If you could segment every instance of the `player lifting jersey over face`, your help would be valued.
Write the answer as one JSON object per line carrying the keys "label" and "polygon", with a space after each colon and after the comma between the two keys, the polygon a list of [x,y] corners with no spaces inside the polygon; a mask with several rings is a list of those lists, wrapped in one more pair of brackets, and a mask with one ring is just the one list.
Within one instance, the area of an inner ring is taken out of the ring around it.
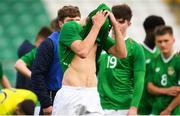
{"label": "player lifting jersey over face", "polygon": [[[126,56],[126,51],[125,44],[120,31],[117,27],[117,22],[115,19],[113,14],[109,11],[109,7],[102,3],[97,9],[90,13],[85,26],[82,26],[82,21],[78,22],[73,21],[65,24],[62,28],[61,33],[59,44],[59,52],[60,62],[64,72],[63,81],[63,85],[56,95],[53,108],[53,114],[58,115],[56,114],[69,115],[75,115],[93,113],[102,114],[103,112],[100,105],[99,96],[97,92],[96,63],[96,59],[100,53],[102,48],[108,52],[116,56],[121,58]],[[114,29],[116,33],[115,40],[111,39],[108,35],[109,29],[108,30],[110,23]],[[86,31],[88,25],[91,24],[88,31]],[[70,106],[67,104],[71,104]]]}

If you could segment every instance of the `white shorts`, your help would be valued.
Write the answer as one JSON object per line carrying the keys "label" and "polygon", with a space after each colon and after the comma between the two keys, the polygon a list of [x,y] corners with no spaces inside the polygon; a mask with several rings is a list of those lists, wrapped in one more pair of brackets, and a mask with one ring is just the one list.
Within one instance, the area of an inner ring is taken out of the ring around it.
{"label": "white shorts", "polygon": [[129,110],[128,109],[126,110],[112,110],[104,109],[104,112],[105,116],[127,116]]}
{"label": "white shorts", "polygon": [[97,89],[96,87],[92,88],[76,87],[66,86],[62,86],[62,87],[57,93],[55,97],[55,99],[53,105],[53,110],[52,115],[104,115],[104,112],[101,107],[100,102],[99,93],[98,95]]}

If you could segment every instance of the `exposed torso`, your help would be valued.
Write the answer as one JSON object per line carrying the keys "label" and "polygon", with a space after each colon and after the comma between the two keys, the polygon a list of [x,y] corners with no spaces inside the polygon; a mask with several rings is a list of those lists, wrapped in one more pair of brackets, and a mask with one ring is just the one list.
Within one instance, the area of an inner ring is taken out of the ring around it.
{"label": "exposed torso", "polygon": [[64,73],[63,81],[63,85],[73,86],[80,87],[93,87],[97,86],[96,69],[96,55],[97,45],[94,45],[94,46],[86,58],[83,59],[76,55],[74,57],[71,63],[67,69]]}

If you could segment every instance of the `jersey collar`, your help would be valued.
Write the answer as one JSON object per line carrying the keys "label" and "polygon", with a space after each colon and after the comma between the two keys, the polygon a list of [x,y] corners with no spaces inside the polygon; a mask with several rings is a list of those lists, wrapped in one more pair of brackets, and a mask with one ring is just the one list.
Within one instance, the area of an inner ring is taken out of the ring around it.
{"label": "jersey collar", "polygon": [[170,57],[166,59],[161,52],[161,57],[164,63],[168,63],[173,57],[176,52],[176,50],[174,50]]}
{"label": "jersey collar", "polygon": [[127,34],[124,39],[125,42],[129,37]]}
{"label": "jersey collar", "polygon": [[143,47],[151,53],[155,53],[156,51],[156,45],[153,50],[149,48],[146,44],[142,43]]}

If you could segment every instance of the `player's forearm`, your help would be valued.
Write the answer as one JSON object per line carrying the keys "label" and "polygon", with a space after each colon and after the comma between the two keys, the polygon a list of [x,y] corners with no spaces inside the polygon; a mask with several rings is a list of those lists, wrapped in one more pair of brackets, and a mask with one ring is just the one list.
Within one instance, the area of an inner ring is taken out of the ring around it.
{"label": "player's forearm", "polygon": [[170,111],[168,112],[172,112],[180,103],[180,94],[179,92],[178,96],[174,97],[174,98],[165,110]]}
{"label": "player's forearm", "polygon": [[76,47],[72,46],[71,45],[72,50],[78,55],[83,58],[86,58],[87,57],[89,53],[92,49],[94,45],[98,34],[100,29],[98,26],[94,25],[93,25],[89,33],[86,37],[85,39],[80,42],[79,42],[74,46]]}
{"label": "player's forearm", "polygon": [[110,51],[107,51],[110,53],[115,56],[119,58],[125,58],[127,56],[127,52],[125,42],[121,32],[118,27],[117,25],[115,26],[113,26],[114,31],[115,35],[115,39],[116,43],[115,44]]}
{"label": "player's forearm", "polygon": [[151,82],[149,82],[147,88],[149,93],[155,95],[160,95],[165,94],[165,89],[161,88],[160,88],[156,86]]}
{"label": "player's forearm", "polygon": [[30,78],[31,78],[31,71],[27,68],[26,64],[23,60],[19,59],[16,63],[15,65],[15,69],[24,75],[25,77]]}
{"label": "player's forearm", "polygon": [[11,85],[9,81],[5,75],[3,75],[2,82],[2,87],[5,88],[11,88]]}

